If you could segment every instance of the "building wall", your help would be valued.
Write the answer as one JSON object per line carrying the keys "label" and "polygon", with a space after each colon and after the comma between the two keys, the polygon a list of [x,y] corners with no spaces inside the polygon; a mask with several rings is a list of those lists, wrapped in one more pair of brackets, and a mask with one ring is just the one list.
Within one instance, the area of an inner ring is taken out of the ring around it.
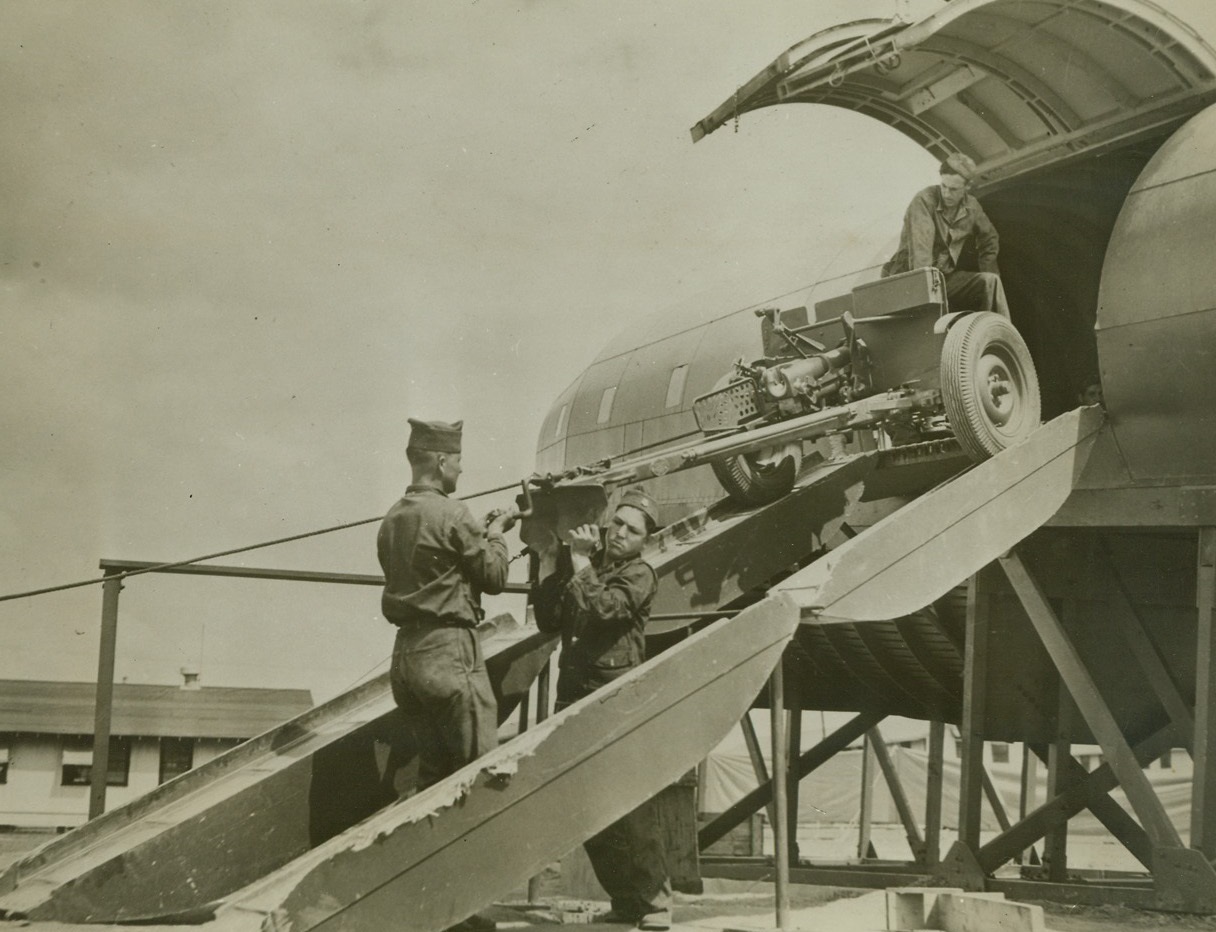
{"label": "building wall", "polygon": [[[24,828],[44,828],[74,827],[87,821],[90,788],[86,786],[63,786],[61,782],[64,736],[23,734],[5,737],[9,752],[7,782],[0,785],[0,825]],[[107,786],[106,809],[116,808],[155,788],[158,784],[160,769],[160,739],[156,737],[132,737],[127,786]],[[193,763],[197,767],[235,745],[235,740],[198,739],[195,744]]]}

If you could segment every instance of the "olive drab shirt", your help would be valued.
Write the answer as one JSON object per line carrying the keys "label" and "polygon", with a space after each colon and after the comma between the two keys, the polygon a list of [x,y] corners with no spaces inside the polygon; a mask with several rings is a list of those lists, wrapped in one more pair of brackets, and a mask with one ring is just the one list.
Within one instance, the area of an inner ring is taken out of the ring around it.
{"label": "olive drab shirt", "polygon": [[451,625],[473,627],[481,620],[480,595],[501,593],[507,581],[508,555],[505,539],[499,534],[488,535],[463,502],[449,498],[441,491],[431,487],[411,486],[384,518],[377,537],[378,558],[386,579],[381,602],[384,618],[397,625],[413,620],[429,620]]}
{"label": "olive drab shirt", "polygon": [[995,228],[974,196],[965,194],[953,217],[949,217],[941,198],[940,188],[936,185],[921,190],[912,200],[906,211],[897,250],[883,268],[883,275],[888,276],[920,268],[932,266],[947,274],[957,269],[964,250],[970,244],[974,249],[979,272],[999,273],[997,262],[999,238]]}
{"label": "olive drab shirt", "polygon": [[594,676],[611,677],[645,661],[644,630],[657,586],[655,571],[638,556],[606,565],[601,552],[593,558],[591,565],[572,575],[554,573],[541,583],[534,603],[537,625],[542,631],[562,634],[561,667]]}

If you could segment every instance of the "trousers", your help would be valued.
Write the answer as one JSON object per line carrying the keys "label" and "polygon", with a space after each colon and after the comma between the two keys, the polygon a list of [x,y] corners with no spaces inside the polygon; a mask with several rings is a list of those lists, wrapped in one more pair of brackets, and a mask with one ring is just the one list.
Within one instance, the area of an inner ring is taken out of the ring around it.
{"label": "trousers", "polygon": [[955,270],[944,275],[949,311],[993,311],[1009,320],[1010,314],[1004,289],[999,275],[995,273],[961,271]]}
{"label": "trousers", "polygon": [[446,626],[428,621],[400,625],[394,646],[390,678],[393,695],[417,746],[419,763],[418,790],[424,789],[460,769],[497,746],[497,707],[476,631],[467,627]]}
{"label": "trousers", "polygon": [[[671,910],[672,890],[666,864],[666,850],[654,800],[648,800],[585,842],[584,847],[598,881],[608,895],[614,912],[636,919],[652,914]],[[554,711],[560,711],[573,702],[571,692],[591,693],[591,689],[581,690],[571,689],[571,679],[567,677],[567,694],[563,701],[560,688]]]}

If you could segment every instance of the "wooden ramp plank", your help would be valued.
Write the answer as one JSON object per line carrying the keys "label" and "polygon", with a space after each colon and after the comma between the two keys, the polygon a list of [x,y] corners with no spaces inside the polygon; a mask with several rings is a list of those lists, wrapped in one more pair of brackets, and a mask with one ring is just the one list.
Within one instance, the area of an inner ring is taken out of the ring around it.
{"label": "wooden ramp plank", "polygon": [[242,930],[380,930],[407,925],[414,932],[438,932],[525,884],[530,876],[671,783],[704,757],[744,714],[766,682],[799,621],[798,609],[787,596],[771,596],[732,618],[719,621],[424,792],[388,809],[227,900],[207,928]]}
{"label": "wooden ramp plank", "polygon": [[[0,916],[80,922],[113,922],[190,911],[237,890],[281,866],[397,799],[393,778],[413,757],[385,674],[246,743],[142,797],[48,843],[10,866],[0,877]],[[556,639],[538,634],[522,637],[518,630],[487,642],[487,665],[500,700],[500,717],[508,716],[551,653]]]}
{"label": "wooden ramp plank", "polygon": [[889,620],[911,614],[939,598],[1047,522],[1069,496],[1104,420],[1102,411],[1089,406],[1059,416],[1016,445],[920,497],[780,584],[778,588],[794,596],[807,619],[823,623]]}

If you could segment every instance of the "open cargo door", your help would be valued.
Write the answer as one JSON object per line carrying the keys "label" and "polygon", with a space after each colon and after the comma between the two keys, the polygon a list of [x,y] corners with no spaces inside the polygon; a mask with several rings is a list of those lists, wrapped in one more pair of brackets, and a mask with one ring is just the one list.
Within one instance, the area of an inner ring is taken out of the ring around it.
{"label": "open cargo door", "polygon": [[909,136],[938,159],[960,150],[978,162],[978,191],[1038,167],[1159,133],[1185,120],[1216,98],[1216,54],[1194,31],[1156,5],[1142,0],[953,0],[931,16],[910,25],[899,20],[865,20],[821,31],[789,49],[692,128],[694,142],[746,112],[778,104],[815,103],[841,107],[871,116]]}

